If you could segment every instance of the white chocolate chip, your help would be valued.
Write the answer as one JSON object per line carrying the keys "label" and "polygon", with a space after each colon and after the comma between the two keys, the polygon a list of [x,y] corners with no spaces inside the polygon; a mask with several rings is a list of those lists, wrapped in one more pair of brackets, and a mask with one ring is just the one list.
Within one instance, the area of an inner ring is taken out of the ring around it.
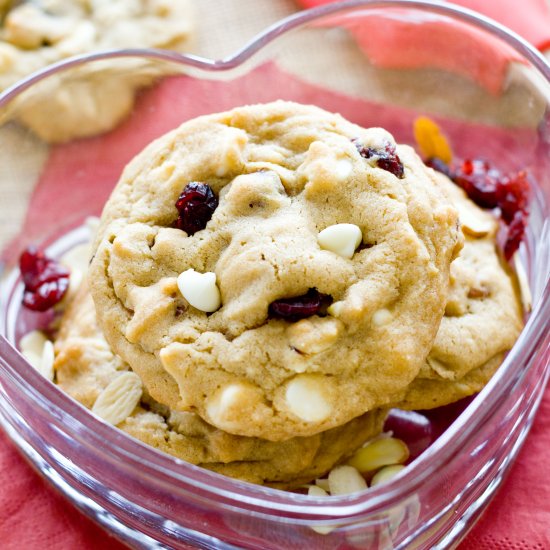
{"label": "white chocolate chip", "polygon": [[348,465],[340,465],[332,469],[328,477],[331,496],[350,494],[367,489],[367,484],[365,480],[356,468]]}
{"label": "white chocolate chip", "polygon": [[327,309],[327,313],[332,316],[335,317],[339,317],[341,314],[344,308],[344,302],[342,301],[338,301],[330,305]]}
{"label": "white chocolate chip", "polygon": [[140,379],[134,372],[123,372],[107,385],[97,398],[92,408],[92,412],[110,424],[116,425],[128,418],[140,401],[142,394],[142,384]]}
{"label": "white chocolate chip", "polygon": [[341,159],[336,162],[335,169],[335,174],[337,178],[343,181],[349,177],[353,170],[353,166],[349,159]]}
{"label": "white chocolate chip", "polygon": [[375,326],[383,326],[390,323],[392,321],[393,317],[390,311],[384,308],[379,310],[378,310],[373,314],[372,321]]}
{"label": "white chocolate chip", "polygon": [[261,405],[262,395],[261,391],[254,385],[236,382],[223,387],[210,398],[207,404],[207,413],[211,422],[222,429],[227,430],[235,429],[235,420],[238,425],[243,414],[248,418],[253,415]]}
{"label": "white chocolate chip", "polygon": [[303,353],[310,354],[315,354],[326,350],[332,346],[337,340],[343,328],[343,324],[335,318],[311,318],[309,319],[303,319],[290,325],[286,331],[288,336],[290,345],[297,350]]}
{"label": "white chocolate chip", "polygon": [[223,419],[231,408],[237,406],[243,397],[244,389],[240,384],[230,384],[217,393],[214,398],[209,401],[207,407],[207,413],[214,423],[219,424]]}
{"label": "white chocolate chip", "polygon": [[343,223],[330,226],[321,231],[318,236],[318,241],[321,248],[331,251],[347,259],[351,259],[356,249],[362,241],[362,233],[360,228],[353,224]]}
{"label": "white chocolate chip", "polygon": [[203,273],[196,272],[192,268],[178,275],[177,282],[179,290],[188,303],[197,309],[204,312],[215,312],[221,305],[221,295],[216,283],[216,274],[211,272]]}
{"label": "white chocolate chip", "polygon": [[299,375],[289,382],[286,389],[286,401],[292,413],[299,418],[307,422],[320,422],[329,417],[332,411],[332,407],[325,396],[319,377],[312,375]]}

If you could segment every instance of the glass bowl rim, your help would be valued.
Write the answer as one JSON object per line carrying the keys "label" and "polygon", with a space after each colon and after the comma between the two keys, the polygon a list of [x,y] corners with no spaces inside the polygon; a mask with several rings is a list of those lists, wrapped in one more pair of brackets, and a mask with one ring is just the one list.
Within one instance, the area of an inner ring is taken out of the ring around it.
{"label": "glass bowl rim", "polygon": [[[222,496],[226,504],[234,509],[260,512],[264,516],[310,516],[316,519],[320,516],[344,517],[359,514],[376,513],[411,496],[431,473],[433,464],[440,466],[451,460],[454,452],[498,407],[498,398],[522,377],[520,356],[531,356],[544,340],[550,314],[550,285],[548,281],[520,337],[495,376],[443,435],[407,469],[394,480],[361,494],[320,498],[286,492],[235,480],[187,463],[153,449],[95,418],[92,414],[38,374],[13,346],[0,333],[0,361],[8,371],[40,404],[63,416],[68,414],[85,431],[89,442],[110,443],[109,455],[115,465],[121,456],[139,471],[145,469],[171,481],[201,490],[205,495],[219,504]],[[519,35],[487,17],[462,7],[430,1],[406,0],[350,0],[302,11],[283,19],[258,34],[234,54],[220,60],[154,49],[130,49],[110,50],[77,56],[59,62],[34,73],[0,93],[0,108],[31,86],[58,72],[90,62],[109,59],[135,57],[168,61],[209,72],[230,70],[243,64],[263,48],[288,32],[328,16],[357,9],[400,8],[423,10],[466,22],[501,39],[527,59],[543,75],[546,82],[550,84],[550,65],[538,51]],[[493,390],[507,375],[507,379],[498,392]],[[541,203],[548,222],[549,205]],[[1,283],[8,289],[8,281]]]}

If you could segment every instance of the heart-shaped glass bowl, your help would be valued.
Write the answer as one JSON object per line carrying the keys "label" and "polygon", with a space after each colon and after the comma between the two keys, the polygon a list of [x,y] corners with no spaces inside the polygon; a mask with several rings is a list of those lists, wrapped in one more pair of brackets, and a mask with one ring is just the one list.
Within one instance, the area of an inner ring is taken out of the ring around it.
{"label": "heart-shaped glass bowl", "polygon": [[[9,204],[25,203],[28,214],[17,239],[5,249],[0,318],[0,416],[4,429],[36,467],[81,509],[134,547],[276,548],[367,547],[424,548],[452,546],[462,539],[489,501],[526,437],[548,377],[549,262],[550,138],[550,68],[536,51],[503,27],[465,10],[424,2],[402,1],[354,1],[300,13],[271,27],[230,58],[217,61],[159,51],[119,51],[83,56],[48,68],[4,92],[0,98],[0,187],[15,196]],[[533,305],[523,332],[497,374],[434,444],[392,481],[362,493],[326,498],[316,498],[247,484],[195,467],[149,448],[99,420],[32,369],[16,349],[20,336],[48,319],[20,309],[22,286],[14,265],[23,245],[38,241],[56,256],[88,237],[81,224],[87,215],[98,213],[126,163],[151,140],[193,116],[278,98],[316,104],[365,126],[384,126],[401,142],[413,143],[412,122],[419,115],[428,115],[439,122],[459,157],[485,157],[503,170],[528,169],[533,183],[528,235],[518,254],[531,287]],[[3,219],[11,219],[6,200],[0,207]]]}

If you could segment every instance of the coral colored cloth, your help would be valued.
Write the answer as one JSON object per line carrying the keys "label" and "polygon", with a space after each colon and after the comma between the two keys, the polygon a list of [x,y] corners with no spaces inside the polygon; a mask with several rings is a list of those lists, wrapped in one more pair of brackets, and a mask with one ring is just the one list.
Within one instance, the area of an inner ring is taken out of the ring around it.
{"label": "coral colored cloth", "polygon": [[[107,137],[54,148],[31,203],[32,223],[27,224],[26,235],[32,240],[40,237],[40,232],[56,218],[55,212],[98,212],[123,165],[151,139],[176,125],[174,121],[212,111],[212,97],[217,99],[217,111],[250,101],[266,101],[280,97],[315,103],[348,116],[361,124],[390,126],[399,140],[412,141],[411,123],[413,114],[400,110],[377,107],[375,112],[366,104],[301,83],[283,74],[269,73],[275,69],[267,67],[267,74],[255,73],[231,89],[216,83],[189,83],[183,94],[181,83],[174,87],[169,80],[157,89],[140,97],[137,112],[146,113],[141,119],[134,117]],[[0,546],[4,550],[80,549],[122,550],[123,546],[79,513],[33,472],[4,435],[0,433]],[[550,471],[550,391],[547,390],[531,433],[506,481],[478,524],[461,546],[461,550],[508,549],[550,549],[550,481],[544,473]],[[509,140],[510,148],[522,148],[530,139],[517,130],[508,136],[499,135],[495,142]],[[80,179],[78,195],[62,192],[69,173],[73,181]],[[459,126],[451,122],[443,127],[452,139],[463,131]],[[464,139],[461,154],[468,155],[468,146],[475,150],[475,139]],[[197,102],[192,106],[184,99],[191,94],[205,99],[203,103]],[[259,91],[255,77],[270,83]],[[520,8],[527,11],[529,2],[523,1]],[[58,197],[58,201],[52,205],[51,195]],[[538,24],[542,17],[532,18]],[[534,6],[543,3],[531,0]],[[39,232],[32,233],[32,228],[39,228]],[[245,97],[250,89],[250,98]]]}
{"label": "coral colored cloth", "polygon": [[[546,0],[457,0],[450,2],[442,0],[440,4],[455,4],[480,13],[506,26],[533,44],[542,51],[550,48],[550,3]],[[305,8],[311,8],[325,4],[334,3],[338,0],[297,0]]]}
{"label": "coral colored cloth", "polygon": [[[506,77],[510,62],[524,63],[512,48],[465,23],[437,18],[429,14],[422,15],[418,12],[415,16],[415,25],[410,25],[410,18],[402,19],[401,15],[405,10],[400,8],[382,13],[370,12],[368,17],[347,21],[345,16],[341,17],[341,25],[349,29],[374,65],[389,69],[413,69],[425,67],[445,69],[480,83],[493,94],[498,94]],[[476,10],[506,25],[542,49],[550,47],[550,2],[546,0],[527,0],[520,2],[516,0],[457,0],[457,4]],[[309,8],[324,4],[334,3],[334,0],[298,0],[302,6]],[[330,25],[335,24],[332,18]]]}

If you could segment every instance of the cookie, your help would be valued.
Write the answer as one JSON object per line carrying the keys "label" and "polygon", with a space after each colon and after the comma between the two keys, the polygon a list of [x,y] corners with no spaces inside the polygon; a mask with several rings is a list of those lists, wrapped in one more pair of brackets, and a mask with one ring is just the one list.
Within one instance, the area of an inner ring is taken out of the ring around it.
{"label": "cookie", "polygon": [[[118,424],[119,428],[139,440],[161,451],[225,475],[252,482],[284,488],[294,487],[323,475],[337,463],[349,456],[367,440],[381,432],[386,413],[380,410],[365,414],[341,427],[306,438],[299,437],[278,443],[228,434],[207,424],[198,415],[187,412],[176,412],[158,403],[144,393],[135,406]],[[91,410],[111,382],[129,371],[129,366],[112,352],[97,325],[94,304],[84,284],[64,314],[55,346],[55,370],[57,383],[63,390]]]}
{"label": "cookie", "polygon": [[[99,50],[122,48],[161,48],[182,51],[189,47],[193,26],[192,4],[187,0],[118,0],[112,3],[101,0],[35,0],[19,2],[3,2],[0,6],[0,90],[5,89],[31,73],[66,58]],[[38,85],[32,95],[24,94],[18,104],[17,115],[45,141],[55,142],[92,135],[111,129],[131,112],[135,89],[151,83],[154,76],[144,62],[134,59],[97,62],[47,79]]]}
{"label": "cookie", "polygon": [[364,129],[319,108],[284,102],[238,108],[228,112],[193,119],[151,144],[129,164],[105,207],[90,269],[90,282],[100,324],[113,350],[136,371],[153,398],[175,410],[196,412],[207,422],[230,433],[279,441],[298,436],[308,436],[339,426],[362,414],[391,402],[417,375],[433,343],[447,297],[449,265],[460,246],[457,213],[437,185],[433,171],[426,168],[411,147],[396,145],[391,135],[382,129]]}
{"label": "cookie", "polygon": [[438,179],[459,211],[462,229],[465,239],[464,247],[451,265],[451,282],[444,315],[432,349],[418,376],[410,386],[404,398],[395,406],[410,409],[427,409],[447,404],[477,392],[485,386],[517,339],[523,326],[521,305],[513,275],[501,259],[496,248],[497,221],[491,214],[481,209],[466,197],[465,193],[442,174],[437,174]]}

